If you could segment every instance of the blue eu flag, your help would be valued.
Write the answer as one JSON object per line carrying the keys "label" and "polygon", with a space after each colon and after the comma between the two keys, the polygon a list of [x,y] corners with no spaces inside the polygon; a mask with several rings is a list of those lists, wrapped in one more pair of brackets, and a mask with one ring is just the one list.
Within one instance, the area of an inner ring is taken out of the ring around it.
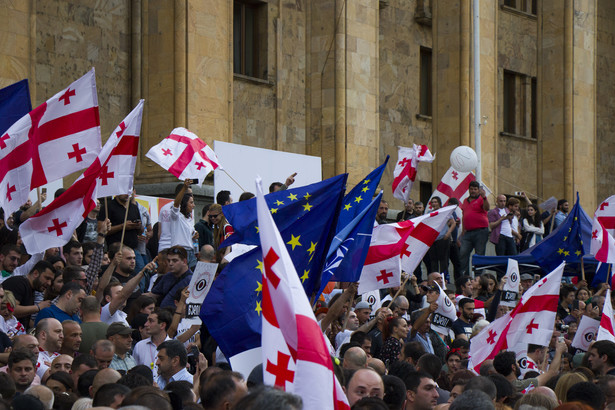
{"label": "blue eu flag", "polygon": [[28,84],[28,80],[25,79],[0,90],[0,135],[4,134],[15,122],[27,114],[32,110]]}

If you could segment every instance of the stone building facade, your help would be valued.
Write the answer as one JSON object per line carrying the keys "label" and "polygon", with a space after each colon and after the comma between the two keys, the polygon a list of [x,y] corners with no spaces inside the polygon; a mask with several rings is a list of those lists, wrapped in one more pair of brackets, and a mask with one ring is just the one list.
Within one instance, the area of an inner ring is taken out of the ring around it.
{"label": "stone building facade", "polygon": [[[137,186],[151,194],[171,195],[175,179],[143,156],[174,127],[186,126],[208,143],[217,140],[322,157],[323,177],[349,171],[351,186],[390,155],[395,161],[397,145],[427,144],[437,156],[433,164],[422,164],[411,197],[425,200],[449,165],[449,155],[457,145],[473,145],[472,0],[100,0],[89,2],[62,0],[3,1],[0,10],[0,87],[29,77],[33,104],[40,103],[95,66],[104,139],[140,98],[146,99],[140,156],[137,167]],[[615,4],[609,0],[479,0],[481,57],[482,179],[495,193],[526,191],[534,198],[565,197],[571,200],[578,190],[584,207],[591,215],[597,203],[614,192],[615,120]],[[391,196],[392,169],[390,165],[381,184],[393,209],[403,205]],[[200,193],[210,198],[213,192],[210,186]]]}

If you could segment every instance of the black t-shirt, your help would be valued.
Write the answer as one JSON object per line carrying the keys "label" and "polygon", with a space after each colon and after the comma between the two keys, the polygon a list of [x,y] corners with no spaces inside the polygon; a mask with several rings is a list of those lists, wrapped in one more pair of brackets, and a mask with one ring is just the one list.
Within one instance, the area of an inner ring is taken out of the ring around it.
{"label": "black t-shirt", "polygon": [[[116,200],[114,199],[107,202],[109,210],[109,217],[112,226],[123,224],[127,209]],[[125,230],[124,240],[123,244],[133,249],[137,248],[138,242],[138,237],[141,233],[137,229]],[[130,203],[128,212],[127,221],[141,221],[141,218],[139,210],[136,204]],[[121,230],[111,235],[106,235],[106,240],[108,246],[121,240],[122,231]],[[104,221],[107,217],[107,211],[103,204],[99,213],[98,218],[99,221]]]}
{"label": "black t-shirt", "polygon": [[464,321],[460,318],[459,318],[452,324],[451,328],[456,336],[460,334],[464,334],[469,338],[471,337],[472,333],[472,329],[473,325]]}
{"label": "black t-shirt", "polygon": [[[22,306],[30,306],[34,305],[34,292],[28,280],[25,276],[11,276],[2,283],[3,288],[12,292],[17,302]],[[18,318],[26,329],[29,327],[30,315]]]}

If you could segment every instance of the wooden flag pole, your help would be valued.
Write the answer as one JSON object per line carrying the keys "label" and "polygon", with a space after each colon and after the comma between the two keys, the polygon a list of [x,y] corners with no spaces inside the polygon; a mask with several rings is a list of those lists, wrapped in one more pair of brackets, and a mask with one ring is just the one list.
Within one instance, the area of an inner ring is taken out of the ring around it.
{"label": "wooden flag pole", "polygon": [[237,184],[242,191],[246,192],[246,191],[230,174],[224,169],[220,169],[236,184]]}
{"label": "wooden flag pole", "polygon": [[585,281],[585,272],[583,260],[583,255],[581,255],[580,260],[581,266],[582,280]]}
{"label": "wooden flag pole", "polygon": [[404,289],[407,282],[410,276],[411,275],[406,275],[406,277],[400,286],[400,287],[393,298],[392,298],[391,302],[393,302],[400,294],[402,290],[403,289]]}
{"label": "wooden flag pole", "polygon": [[[120,250],[121,250],[123,246],[123,242],[125,234],[127,219],[131,198],[131,195],[129,195],[127,201],[125,214],[121,237],[120,244]],[[108,209],[106,210],[107,216],[108,219]],[[106,196],[105,199],[106,201]]]}

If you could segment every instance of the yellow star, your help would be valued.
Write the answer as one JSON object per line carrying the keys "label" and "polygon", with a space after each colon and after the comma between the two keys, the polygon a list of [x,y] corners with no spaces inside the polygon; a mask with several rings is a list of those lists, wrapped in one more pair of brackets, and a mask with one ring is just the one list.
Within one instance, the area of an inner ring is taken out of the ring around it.
{"label": "yellow star", "polygon": [[296,194],[292,194],[292,193],[286,198],[289,198],[291,201],[296,200],[297,200],[297,196]]}
{"label": "yellow star", "polygon": [[568,231],[569,232],[571,232],[572,228],[571,226]]}
{"label": "yellow star", "polygon": [[255,310],[260,317],[262,310],[261,306],[261,302],[260,301],[256,301],[256,306]]}
{"label": "yellow star", "polygon": [[277,208],[272,208],[270,209],[271,213],[272,214],[278,213],[277,212],[278,209]]}
{"label": "yellow star", "polygon": [[360,196],[356,197],[355,198],[355,202],[360,203],[362,199],[362,197]]}
{"label": "yellow star", "polygon": [[557,253],[561,255],[562,253],[563,255],[564,251],[562,248],[559,248],[557,252]]}
{"label": "yellow star", "polygon": [[[261,261],[257,259],[257,266],[254,268],[260,271],[261,273],[265,272],[263,270],[263,265],[262,261]],[[261,287],[262,289],[262,284]]]}
{"label": "yellow star", "polygon": [[563,241],[566,241],[568,237],[566,235],[563,239]]}
{"label": "yellow star", "polygon": [[581,240],[580,239],[580,244],[583,245],[583,241]]}
{"label": "yellow star", "polygon": [[311,254],[316,250],[317,243],[311,242],[311,246],[308,248],[307,252]]}
{"label": "yellow star", "polygon": [[565,257],[568,256],[569,256],[569,251],[564,251],[563,253]]}
{"label": "yellow star", "polygon": [[350,204],[346,204],[344,207],[344,210],[348,211],[349,210],[350,210],[352,206]]}
{"label": "yellow star", "polygon": [[309,200],[310,196],[311,198],[311,193],[310,195],[309,192],[305,194],[304,197],[306,200]]}
{"label": "yellow star", "polygon": [[363,183],[365,185],[366,185],[371,181],[369,180],[364,180]]}
{"label": "yellow star", "polygon": [[366,192],[370,189],[368,187],[364,187],[361,191],[364,192]]}
{"label": "yellow star", "polygon": [[579,219],[577,218],[576,216],[574,219],[575,221]]}
{"label": "yellow star", "polygon": [[277,206],[284,205],[284,202],[278,200],[275,202]]}
{"label": "yellow star", "polygon": [[256,287],[255,292],[262,292],[262,283],[257,281],[257,289]]}
{"label": "yellow star", "polygon": [[582,252],[580,251],[582,250],[579,250],[575,251],[575,254],[578,256],[580,256]]}
{"label": "yellow star", "polygon": [[255,226],[256,232],[259,233],[259,227],[257,226]]}
{"label": "yellow star", "polygon": [[309,278],[309,270],[304,270],[304,272],[303,276],[301,276],[302,283],[306,281],[305,280]]}
{"label": "yellow star", "polygon": [[300,236],[301,235],[295,236],[291,234],[291,240],[286,243],[292,246],[292,250],[294,250],[296,246],[301,246],[303,245],[299,242]]}
{"label": "yellow star", "polygon": [[308,203],[307,203],[303,205],[304,211],[310,211],[313,206]]}

